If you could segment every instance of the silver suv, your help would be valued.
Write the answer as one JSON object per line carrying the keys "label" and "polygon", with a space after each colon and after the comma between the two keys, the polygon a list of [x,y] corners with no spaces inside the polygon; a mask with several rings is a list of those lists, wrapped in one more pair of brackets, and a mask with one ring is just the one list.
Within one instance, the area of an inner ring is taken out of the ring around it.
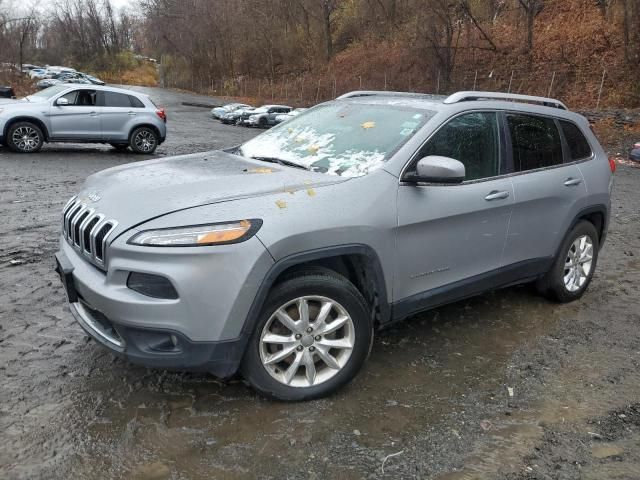
{"label": "silver suv", "polygon": [[0,100],[0,143],[19,153],[32,153],[38,151],[45,142],[107,143],[123,151],[129,147],[136,153],[151,154],[166,138],[166,114],[164,110],[156,107],[147,95],[112,87],[59,84],[19,100]]}
{"label": "silver suv", "polygon": [[613,168],[584,118],[553,99],[483,92],[460,92],[448,97],[386,92],[355,92],[315,107],[233,149],[196,154],[120,166],[92,175],[64,209],[57,269],[66,288],[71,311],[83,328],[98,342],[135,362],[162,368],[201,369],[224,378],[239,372],[256,390],[279,399],[298,400],[323,396],[352,380],[371,350],[374,330],[428,309],[493,289],[534,281],[541,292],[563,303],[580,298],[592,278],[607,229]]}

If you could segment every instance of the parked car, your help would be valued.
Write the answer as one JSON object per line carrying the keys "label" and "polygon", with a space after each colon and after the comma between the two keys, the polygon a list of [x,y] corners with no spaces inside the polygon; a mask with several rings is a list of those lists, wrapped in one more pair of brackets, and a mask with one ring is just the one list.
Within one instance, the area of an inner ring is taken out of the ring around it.
{"label": "parked car", "polygon": [[213,108],[210,113],[213,119],[219,119],[227,113],[240,109],[253,108],[249,105],[240,103],[233,103],[222,106]]}
{"label": "parked car", "polygon": [[288,113],[292,110],[292,107],[279,105],[266,105],[257,109],[256,109],[249,114],[243,114],[242,119],[242,123],[253,127],[267,128],[276,124],[276,115]]}
{"label": "parked car", "polygon": [[[56,85],[60,83],[83,84],[99,84],[90,80],[85,74],[69,72],[64,72],[55,75],[51,78],[45,78],[37,82],[36,86],[41,89],[47,88],[51,86]],[[104,82],[100,83],[104,85]]]}
{"label": "parked car", "polygon": [[9,86],[0,86],[0,98],[15,98],[15,94],[13,88]]}
{"label": "parked car", "polygon": [[226,124],[233,124],[237,125],[241,124],[242,120],[245,115],[248,117],[249,114],[255,110],[255,108],[251,107],[242,108],[231,111],[227,113],[220,117],[221,123]]}
{"label": "parked car", "polygon": [[295,117],[301,113],[307,110],[307,108],[297,108],[287,113],[281,114],[280,114],[275,117],[275,124],[278,124],[291,119]]}
{"label": "parked car", "polygon": [[87,74],[81,74],[91,83],[97,85],[105,85],[105,82],[101,80],[94,76]]}
{"label": "parked car", "polygon": [[41,79],[46,77],[47,75],[47,70],[43,68],[38,68],[30,70],[29,75],[31,79]]}
{"label": "parked car", "polygon": [[166,114],[164,110],[156,107],[147,95],[128,90],[109,87],[73,85],[61,83],[40,91],[22,100],[0,105],[0,142],[16,152],[23,153],[31,153],[39,151],[44,142],[65,142],[108,143],[118,149],[124,150],[130,147],[135,153],[151,154],[166,139]]}
{"label": "parked car", "polygon": [[579,299],[590,284],[607,230],[614,165],[607,157],[584,117],[569,111],[560,101],[547,98],[474,91],[442,96],[381,92],[354,92],[315,107],[233,149],[131,164],[93,174],[64,208],[57,266],[74,318],[98,343],[134,362],[161,368],[201,369],[226,378],[240,371],[248,383],[264,394],[286,400],[319,398],[347,384],[360,370],[371,349],[375,329],[437,306],[510,285],[535,281],[540,292],[563,303]]}
{"label": "parked car", "polygon": [[36,83],[36,87],[39,89],[45,89],[58,84],[63,83],[61,80],[52,78],[43,78]]}
{"label": "parked car", "polygon": [[634,144],[632,149],[629,155],[629,159],[633,161],[640,162],[640,142],[638,142]]}

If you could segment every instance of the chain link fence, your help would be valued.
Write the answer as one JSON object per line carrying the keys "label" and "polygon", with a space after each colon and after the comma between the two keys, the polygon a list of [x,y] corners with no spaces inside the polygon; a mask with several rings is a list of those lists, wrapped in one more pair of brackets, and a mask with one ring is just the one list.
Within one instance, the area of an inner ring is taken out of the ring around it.
{"label": "chain link fence", "polygon": [[560,66],[542,71],[535,71],[524,69],[492,69],[454,70],[448,77],[441,71],[435,70],[422,79],[411,76],[398,77],[386,72],[378,72],[364,76],[348,76],[338,73],[307,73],[299,76],[285,75],[274,78],[251,78],[244,76],[232,78],[216,78],[205,75],[192,75],[188,69],[160,65],[160,85],[167,88],[175,88],[215,96],[251,99],[257,103],[282,103],[297,106],[307,106],[335,98],[344,93],[356,90],[378,90],[401,91],[447,94],[463,90],[494,91],[550,97],[561,99],[571,107],[597,109],[604,106],[628,105],[630,101],[619,93],[620,80],[633,84],[634,79],[613,78],[607,68],[583,68]]}

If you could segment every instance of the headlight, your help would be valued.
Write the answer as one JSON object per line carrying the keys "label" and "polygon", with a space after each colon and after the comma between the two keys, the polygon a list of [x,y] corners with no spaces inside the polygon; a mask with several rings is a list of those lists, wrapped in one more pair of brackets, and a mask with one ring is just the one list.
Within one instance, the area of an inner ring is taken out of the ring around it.
{"label": "headlight", "polygon": [[132,245],[166,247],[183,247],[217,245],[229,244],[242,242],[252,237],[262,225],[262,221],[257,219],[221,223],[198,225],[142,231],[131,237],[127,243]]}

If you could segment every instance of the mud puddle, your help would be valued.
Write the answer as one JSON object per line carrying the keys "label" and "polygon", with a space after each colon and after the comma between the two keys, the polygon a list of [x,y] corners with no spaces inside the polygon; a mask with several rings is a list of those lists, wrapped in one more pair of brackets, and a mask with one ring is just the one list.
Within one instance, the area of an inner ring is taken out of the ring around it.
{"label": "mud puddle", "polygon": [[86,399],[79,399],[74,405],[78,416],[89,410],[97,417],[82,434],[87,440],[82,453],[72,462],[71,470],[84,478],[98,478],[106,472],[113,476],[152,476],[159,472],[193,478],[249,478],[257,476],[268,478],[275,472],[290,471],[290,465],[309,465],[310,471],[340,477],[352,471],[354,457],[367,462],[381,462],[385,456],[401,450],[416,436],[435,426],[455,433],[457,426],[449,422],[451,409],[463,408],[468,399],[483,391],[482,400],[508,408],[508,391],[503,382],[508,360],[516,348],[546,332],[557,320],[556,307],[540,300],[526,288],[513,288],[436,310],[379,333],[365,371],[347,388],[331,398],[307,403],[289,404],[262,400],[240,383],[223,385],[205,376],[188,376],[150,370],[142,381],[129,378],[132,367],[117,361],[113,368],[123,370],[126,377],[112,384],[110,376],[91,379],[88,390],[107,392],[96,407],[87,406]]}

